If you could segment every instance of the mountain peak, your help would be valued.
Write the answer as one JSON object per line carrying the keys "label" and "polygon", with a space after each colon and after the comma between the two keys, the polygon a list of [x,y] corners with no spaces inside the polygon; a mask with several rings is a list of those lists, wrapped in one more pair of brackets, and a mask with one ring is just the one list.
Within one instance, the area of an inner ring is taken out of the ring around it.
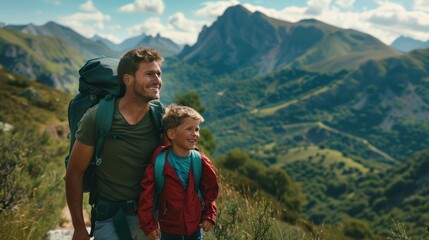
{"label": "mountain peak", "polygon": [[251,65],[257,67],[258,74],[264,74],[271,71],[280,69],[286,66],[325,68],[330,71],[345,69],[349,66],[343,59],[347,59],[356,54],[355,62],[366,61],[369,57],[360,57],[364,51],[375,58],[395,55],[397,53],[369,35],[356,31],[343,29],[312,19],[306,19],[298,22],[292,23],[269,17],[260,12],[252,13],[240,4],[227,9],[210,27],[203,28],[198,37],[197,43],[190,47],[185,47],[178,57],[190,63],[203,62],[214,69],[213,73],[220,74],[232,72],[242,67]]}

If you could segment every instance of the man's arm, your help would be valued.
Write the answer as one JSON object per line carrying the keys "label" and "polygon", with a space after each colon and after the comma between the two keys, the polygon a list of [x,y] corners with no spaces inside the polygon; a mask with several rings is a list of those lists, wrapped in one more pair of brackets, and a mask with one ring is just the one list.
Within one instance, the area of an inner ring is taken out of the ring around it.
{"label": "man's arm", "polygon": [[78,140],[76,140],[73,147],[70,155],[70,159],[67,167],[66,176],[66,192],[67,202],[70,211],[75,232],[74,233],[73,239],[89,239],[88,233],[86,229],[84,220],[83,215],[82,207],[83,193],[83,179],[84,173],[90,162],[93,156],[94,151],[94,147],[80,143]]}

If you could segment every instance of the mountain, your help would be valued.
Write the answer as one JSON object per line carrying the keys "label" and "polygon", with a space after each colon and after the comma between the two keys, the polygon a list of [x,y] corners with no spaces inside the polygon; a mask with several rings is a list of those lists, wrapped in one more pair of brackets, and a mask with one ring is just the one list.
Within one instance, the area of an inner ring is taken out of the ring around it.
{"label": "mountain", "polygon": [[163,55],[165,57],[177,55],[182,49],[182,47],[178,45],[171,40],[167,38],[162,37],[159,33],[155,37],[151,36],[145,36],[142,38],[140,40],[134,47],[137,47],[142,46],[155,48],[159,50]]}
{"label": "mountain", "polygon": [[426,42],[407,37],[402,36],[393,41],[390,46],[393,48],[403,52],[408,52],[417,49],[422,49],[429,48],[429,40],[427,41]]}
{"label": "mountain", "polygon": [[429,144],[429,126],[427,122],[429,115],[429,88],[427,82],[429,59],[429,50],[420,50],[399,56],[378,60],[371,60],[351,70],[345,70],[338,72],[319,72],[290,67],[264,76],[242,77],[247,73],[239,72],[234,74],[218,76],[212,74],[212,70],[198,65],[169,59],[165,66],[164,85],[163,96],[173,99],[176,92],[187,92],[192,85],[192,91],[197,92],[206,108],[205,117],[210,120],[206,124],[213,131],[218,142],[217,154],[225,153],[236,147],[256,152],[268,152],[275,156],[287,148],[309,144],[323,146],[359,157],[389,164],[396,164],[416,152],[426,148]]}
{"label": "mountain", "polygon": [[257,73],[261,75],[290,66],[317,71],[337,71],[343,69],[351,69],[360,64],[371,59],[379,59],[398,55],[398,53],[375,38],[367,34],[352,30],[341,29],[315,20],[310,19],[292,23],[271,18],[259,12],[252,13],[242,6],[238,5],[229,8],[209,27],[204,27],[199,36],[196,44],[185,47],[178,57],[189,63],[200,63],[213,69],[214,73],[230,73],[239,68],[248,67],[256,67]]}
{"label": "mountain", "polygon": [[65,42],[50,36],[46,36],[32,35],[8,28],[0,28],[0,63],[2,67],[12,72],[43,83],[54,88],[71,91],[77,88],[77,83],[78,75],[77,71],[84,62],[83,58],[75,49]]}
{"label": "mountain", "polygon": [[95,42],[82,36],[71,29],[58,24],[54,22],[49,22],[41,26],[37,26],[33,24],[23,25],[8,25],[0,29],[1,33],[0,38],[0,64],[7,69],[30,79],[34,79],[54,88],[64,90],[72,93],[76,92],[79,77],[78,71],[88,59],[103,55],[107,56],[118,57],[120,54],[112,50],[103,43],[99,42]]}
{"label": "mountain", "polygon": [[56,38],[60,40],[65,44],[75,49],[84,59],[88,59],[96,57],[102,55],[114,57],[120,56],[120,54],[112,50],[104,44],[99,42],[95,42],[90,39],[86,38],[69,28],[58,24],[54,22],[50,21],[45,24],[41,26],[37,26],[33,24],[23,25],[8,25],[4,28],[17,30],[30,35],[39,36],[44,36]]}
{"label": "mountain", "polygon": [[161,37],[159,33],[154,37],[143,33],[143,34],[124,40],[121,44],[116,44],[106,39],[102,38],[98,36],[95,36],[91,39],[94,41],[99,41],[103,43],[110,48],[121,53],[133,48],[141,46],[154,48],[159,50],[163,55],[165,57],[173,56],[178,54],[181,51],[182,47],[178,45],[171,40],[167,38]]}
{"label": "mountain", "polygon": [[102,37],[98,35],[95,35],[90,39],[95,42],[99,42],[105,45],[111,49],[115,51],[119,51],[118,45],[108,39]]}

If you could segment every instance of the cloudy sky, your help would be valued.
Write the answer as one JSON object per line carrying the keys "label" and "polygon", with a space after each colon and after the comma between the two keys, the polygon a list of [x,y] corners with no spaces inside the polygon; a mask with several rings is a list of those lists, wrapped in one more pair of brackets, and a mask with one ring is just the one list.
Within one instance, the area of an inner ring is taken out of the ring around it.
{"label": "cloudy sky", "polygon": [[192,44],[196,42],[198,35],[203,25],[209,26],[230,6],[241,4],[251,11],[259,11],[269,16],[291,22],[296,22],[302,19],[313,18],[341,28],[350,28],[373,35],[388,45],[395,39],[401,35],[424,41],[429,40],[429,0],[269,0],[232,0],[226,1],[182,0],[122,0],[118,1],[102,0],[0,0],[1,5],[0,14],[0,23],[9,24],[33,24],[42,25],[49,21],[53,21],[71,28],[84,36],[89,38],[97,34],[114,42],[119,43],[128,38],[144,33],[150,35],[160,34],[180,44]]}

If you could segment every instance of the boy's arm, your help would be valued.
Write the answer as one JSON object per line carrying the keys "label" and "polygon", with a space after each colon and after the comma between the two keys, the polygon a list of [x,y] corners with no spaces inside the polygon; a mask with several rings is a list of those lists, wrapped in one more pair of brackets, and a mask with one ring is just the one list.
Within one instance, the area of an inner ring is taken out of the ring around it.
{"label": "boy's arm", "polygon": [[217,222],[216,221],[216,211],[217,209],[215,201],[218,195],[219,191],[219,187],[214,167],[211,161],[203,154],[201,154],[202,158],[202,173],[201,180],[200,184],[201,190],[205,204],[205,209],[201,220],[209,220],[213,223]]}
{"label": "boy's arm", "polygon": [[156,220],[153,215],[153,209],[156,192],[155,184],[154,165],[156,157],[160,151],[161,147],[159,147],[153,155],[151,162],[146,169],[143,178],[141,182],[142,191],[140,194],[139,200],[138,215],[140,227],[145,233],[148,237],[153,231],[158,230],[158,224]]}

